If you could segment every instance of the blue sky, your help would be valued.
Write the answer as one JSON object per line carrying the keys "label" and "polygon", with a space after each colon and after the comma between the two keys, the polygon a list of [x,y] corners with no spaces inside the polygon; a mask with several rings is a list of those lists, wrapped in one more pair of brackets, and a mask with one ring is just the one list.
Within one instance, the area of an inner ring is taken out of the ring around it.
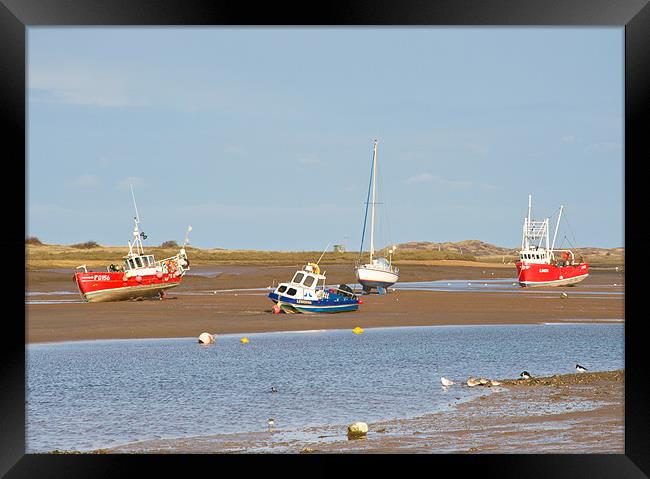
{"label": "blue sky", "polygon": [[173,239],[181,243],[187,225],[192,225],[191,244],[198,247],[288,250],[322,250],[330,241],[359,249],[374,137],[379,139],[380,181],[377,246],[410,241],[454,241],[478,239],[506,247],[518,247],[529,194],[533,194],[533,216],[553,215],[563,203],[566,217],[557,239],[565,245],[617,247],[624,244],[624,28],[538,28],[149,28],[29,27],[28,32],[28,78],[27,233],[48,243],[67,244],[91,240],[108,245],[126,245],[132,226],[133,208],[129,184],[133,183],[147,246]]}

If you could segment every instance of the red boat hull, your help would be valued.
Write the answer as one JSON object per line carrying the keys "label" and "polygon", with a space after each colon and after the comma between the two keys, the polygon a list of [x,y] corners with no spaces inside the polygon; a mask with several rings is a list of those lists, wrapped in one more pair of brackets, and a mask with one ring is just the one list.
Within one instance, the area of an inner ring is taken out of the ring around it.
{"label": "red boat hull", "polygon": [[148,275],[127,277],[124,272],[76,272],[73,278],[84,301],[91,302],[118,301],[154,297],[166,290],[179,285],[182,278],[181,274],[177,275],[173,273],[163,273]]}
{"label": "red boat hull", "polygon": [[574,284],[583,280],[589,275],[589,267],[587,263],[581,263],[577,265],[563,266],[556,266],[548,264],[525,263],[520,261],[516,263],[520,286],[524,287],[547,286],[560,286]]}

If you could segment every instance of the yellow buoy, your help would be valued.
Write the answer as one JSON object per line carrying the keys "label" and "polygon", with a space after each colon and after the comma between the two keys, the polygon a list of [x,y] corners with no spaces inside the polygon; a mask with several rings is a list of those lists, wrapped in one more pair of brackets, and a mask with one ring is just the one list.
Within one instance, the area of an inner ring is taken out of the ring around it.
{"label": "yellow buoy", "polygon": [[249,343],[249,342],[248,338],[244,337],[239,341],[244,344]]}
{"label": "yellow buoy", "polygon": [[361,328],[357,326],[358,327],[355,327],[352,331],[356,334],[360,334],[364,332],[365,331]]}

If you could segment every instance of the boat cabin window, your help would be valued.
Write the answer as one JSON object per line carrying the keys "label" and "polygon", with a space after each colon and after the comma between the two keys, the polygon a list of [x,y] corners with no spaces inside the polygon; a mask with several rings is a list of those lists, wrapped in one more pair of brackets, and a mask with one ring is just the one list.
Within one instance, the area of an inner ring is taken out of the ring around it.
{"label": "boat cabin window", "polygon": [[315,276],[310,275],[306,275],[306,278],[305,278],[303,283],[306,287],[311,288],[317,280]]}
{"label": "boat cabin window", "polygon": [[283,293],[285,290],[286,292],[287,286],[285,285],[283,285],[279,287],[278,290],[279,293]]}
{"label": "boat cabin window", "polygon": [[300,272],[296,272],[296,273],[292,281],[294,283],[295,283],[299,284],[302,280],[304,276],[304,274]]}
{"label": "boat cabin window", "polygon": [[289,296],[294,296],[297,292],[298,291],[294,288],[289,288],[286,294]]}
{"label": "boat cabin window", "polygon": [[132,259],[128,259],[125,261],[125,265],[127,270],[134,269],[135,267],[134,263]]}
{"label": "boat cabin window", "polygon": [[142,267],[142,258],[140,257],[134,257],[135,263],[138,268]]}

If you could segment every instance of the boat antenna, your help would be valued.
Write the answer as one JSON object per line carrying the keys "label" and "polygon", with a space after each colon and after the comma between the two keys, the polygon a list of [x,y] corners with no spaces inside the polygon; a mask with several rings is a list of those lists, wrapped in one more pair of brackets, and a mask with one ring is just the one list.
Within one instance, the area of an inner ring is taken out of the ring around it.
{"label": "boat antenna", "polygon": [[552,251],[554,248],[555,243],[557,234],[559,227],[560,221],[562,214],[563,209],[563,205],[561,205],[556,226],[556,230],[555,231],[551,248]]}
{"label": "boat antenna", "polygon": [[139,216],[137,208],[137,206],[134,194],[133,186],[130,182],[129,184],[131,191],[134,204],[134,205],[136,216],[134,219],[136,220],[136,223],[139,223]]}
{"label": "boat antenna", "polygon": [[331,241],[327,243],[327,245],[320,257],[316,263],[318,265],[320,261],[323,257],[328,248],[329,248]]}
{"label": "boat antenna", "polygon": [[187,230],[184,241],[183,245],[183,249],[189,242],[189,234],[192,229],[192,227],[190,224],[187,229]]}
{"label": "boat antenna", "polygon": [[[147,235],[143,232],[139,232],[139,216],[132,183],[129,184],[131,191],[134,204],[135,212],[136,216],[134,218],[135,223],[133,235],[134,235],[133,246],[137,246],[137,254],[144,255],[144,250],[142,240],[146,239]],[[130,249],[132,253],[132,249],[130,245]]]}

